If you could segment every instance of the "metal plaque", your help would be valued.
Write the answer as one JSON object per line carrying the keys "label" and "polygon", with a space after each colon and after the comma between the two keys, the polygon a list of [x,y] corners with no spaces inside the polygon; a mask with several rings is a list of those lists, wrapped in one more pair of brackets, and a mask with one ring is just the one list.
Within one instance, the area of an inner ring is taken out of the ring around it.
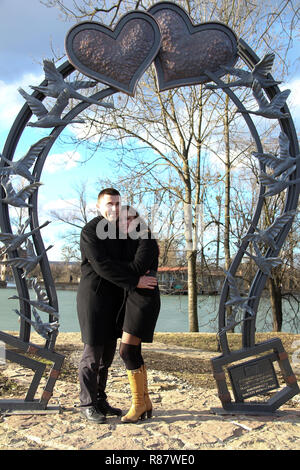
{"label": "metal plaque", "polygon": [[247,398],[268,392],[279,387],[279,385],[274,368],[272,360],[267,357],[256,359],[228,368],[228,371],[236,401],[241,401]]}

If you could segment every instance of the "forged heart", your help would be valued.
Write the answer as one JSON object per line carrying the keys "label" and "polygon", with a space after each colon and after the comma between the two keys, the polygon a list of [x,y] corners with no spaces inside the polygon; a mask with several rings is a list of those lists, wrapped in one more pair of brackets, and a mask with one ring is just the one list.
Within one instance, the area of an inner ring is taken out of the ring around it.
{"label": "forged heart", "polygon": [[134,95],[136,85],[141,76],[154,59],[159,50],[161,37],[159,28],[154,18],[148,13],[135,11],[124,15],[113,30],[99,23],[93,22],[84,22],[75,26],[68,32],[65,43],[66,51],[70,62],[81,72],[90,77],[129,94]]}
{"label": "forged heart", "polygon": [[155,64],[159,85],[160,91],[180,86],[203,83],[210,81],[205,74],[205,70],[215,73],[219,77],[224,75],[224,70],[220,69],[222,65],[233,66],[237,59],[237,39],[233,31],[228,27],[220,23],[204,23],[197,25],[193,25],[189,17],[184,10],[172,3],[168,2],[160,2],[152,7],[148,10],[155,18],[159,25],[162,37],[161,48],[155,60]]}

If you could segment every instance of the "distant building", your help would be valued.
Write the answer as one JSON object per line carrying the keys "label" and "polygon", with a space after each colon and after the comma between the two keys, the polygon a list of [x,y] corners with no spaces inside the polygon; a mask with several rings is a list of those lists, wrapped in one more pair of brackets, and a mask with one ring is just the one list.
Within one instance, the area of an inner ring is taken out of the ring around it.
{"label": "distant building", "polygon": [[181,267],[177,266],[173,267],[166,266],[158,268],[158,282],[162,293],[164,290],[168,292],[172,290],[177,291],[183,291],[187,290],[187,267]]}
{"label": "distant building", "polygon": [[80,263],[76,261],[49,261],[52,275],[55,282],[67,283],[71,283],[78,284],[81,275],[80,270]]}
{"label": "distant building", "polygon": [[[170,267],[168,266],[158,267],[158,282],[162,293],[182,293],[186,294],[188,289],[187,282],[188,284],[188,268],[180,266]],[[198,274],[197,278],[198,292],[200,294],[220,294],[225,278],[225,274],[223,270],[214,268],[202,271],[198,268]],[[236,276],[239,287],[242,292],[247,289],[246,283],[240,276]]]}

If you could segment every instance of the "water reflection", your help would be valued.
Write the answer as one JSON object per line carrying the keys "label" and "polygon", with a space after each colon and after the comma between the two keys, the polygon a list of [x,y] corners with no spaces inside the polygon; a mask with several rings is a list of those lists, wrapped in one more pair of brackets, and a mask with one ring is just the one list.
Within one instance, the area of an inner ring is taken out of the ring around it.
{"label": "water reflection", "polygon": [[[162,298],[162,306],[156,328],[157,332],[189,332],[188,317],[188,300],[187,296],[172,296],[164,295]],[[79,327],[76,309],[76,291],[69,291],[57,290],[59,304],[60,320],[60,331],[65,332],[79,332]],[[216,332],[218,323],[217,316],[218,316],[219,296],[198,296],[198,312],[199,330],[202,332]],[[7,288],[5,289],[0,289],[0,303],[1,307],[0,326],[0,330],[19,330],[19,326],[18,317],[12,309],[19,308],[19,304],[18,300],[7,300],[10,295],[17,295],[16,288]],[[299,333],[300,329],[300,320],[297,314],[298,304],[296,299],[291,299],[291,304],[287,300],[283,300],[283,332]],[[260,301],[256,325],[256,331],[272,331],[272,317],[269,299],[264,296]],[[43,321],[48,321],[47,313],[39,312]],[[35,299],[35,294],[33,290],[29,290],[31,299]],[[235,330],[237,332],[241,331],[239,325]]]}

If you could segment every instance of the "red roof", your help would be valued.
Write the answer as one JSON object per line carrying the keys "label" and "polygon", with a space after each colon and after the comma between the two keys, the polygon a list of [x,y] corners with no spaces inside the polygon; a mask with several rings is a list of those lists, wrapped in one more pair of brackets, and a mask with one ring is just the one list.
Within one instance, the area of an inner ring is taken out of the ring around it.
{"label": "red roof", "polygon": [[188,268],[186,267],[158,267],[158,272],[168,272],[183,271],[187,271]]}

